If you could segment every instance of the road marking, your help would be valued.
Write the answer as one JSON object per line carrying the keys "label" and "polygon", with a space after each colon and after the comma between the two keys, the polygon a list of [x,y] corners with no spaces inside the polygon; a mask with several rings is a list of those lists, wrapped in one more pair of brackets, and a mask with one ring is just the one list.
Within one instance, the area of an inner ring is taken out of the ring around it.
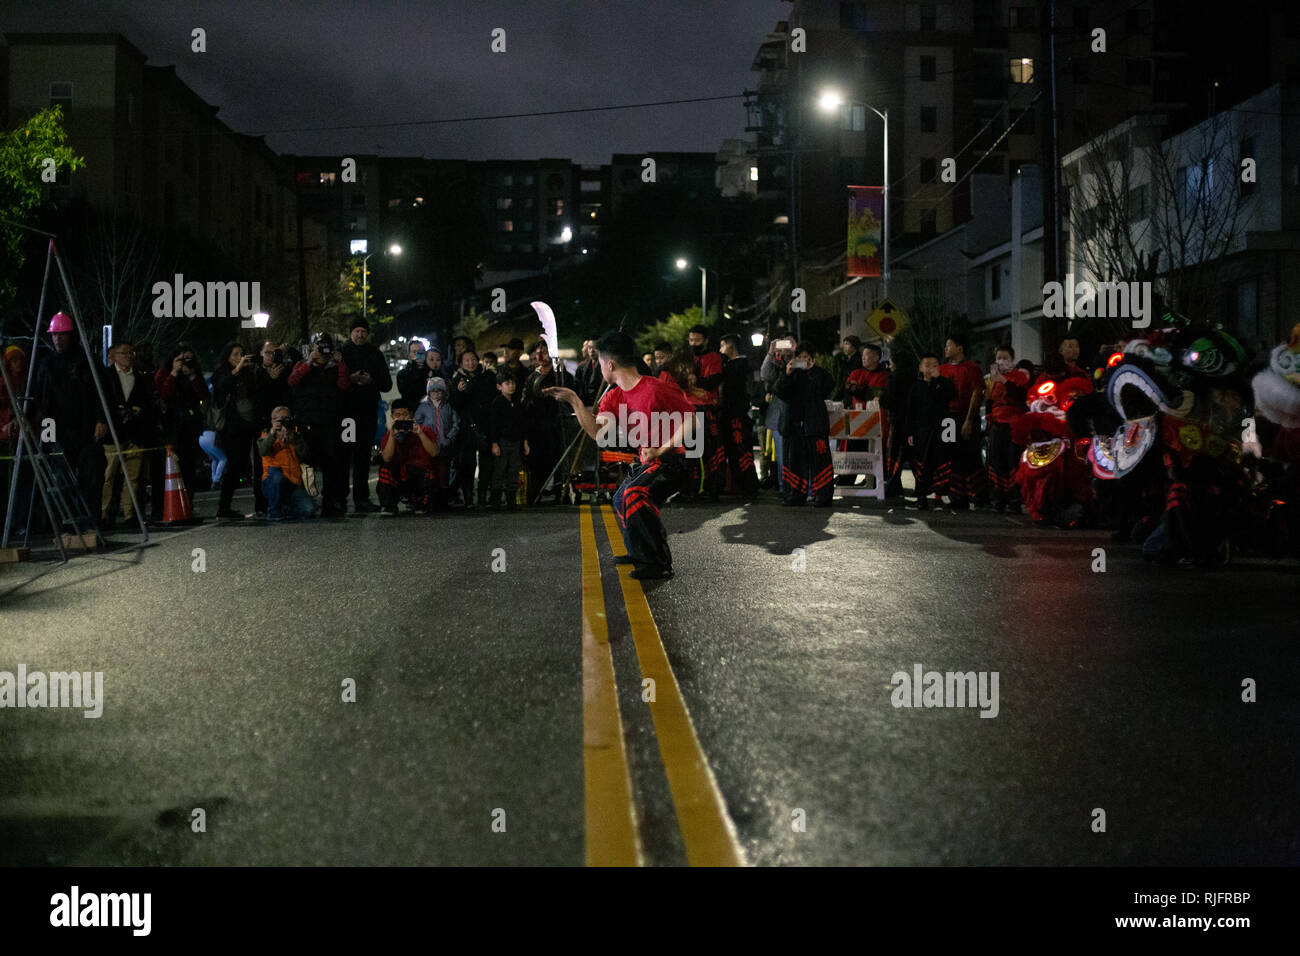
{"label": "road marking", "polygon": [[637,866],[643,863],[632,798],[631,779],[627,761],[611,651],[595,531],[595,514],[589,505],[581,519],[583,654],[583,746],[585,789],[586,861],[588,866]]}
{"label": "road marking", "polygon": [[[630,577],[631,566],[619,565],[618,574],[642,675],[655,681],[656,700],[649,703],[661,755],[689,863],[694,866],[740,866],[746,863],[736,832],[715,779],[701,747],[640,582]],[[613,554],[618,557],[626,553],[621,532],[611,508],[601,507]]]}

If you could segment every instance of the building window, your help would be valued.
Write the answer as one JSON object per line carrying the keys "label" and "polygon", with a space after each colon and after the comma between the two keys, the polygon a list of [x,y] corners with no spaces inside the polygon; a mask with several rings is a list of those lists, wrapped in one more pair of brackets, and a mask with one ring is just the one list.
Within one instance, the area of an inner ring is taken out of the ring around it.
{"label": "building window", "polygon": [[1126,84],[1132,86],[1150,86],[1152,82],[1152,60],[1140,58],[1127,58],[1125,62],[1125,68]]}
{"label": "building window", "polygon": [[937,234],[937,215],[935,209],[923,209],[920,214],[920,229],[922,237],[931,237]]}
{"label": "building window", "polygon": [[532,220],[524,220],[522,226],[523,231],[530,232],[534,230],[535,226],[535,222]]}
{"label": "building window", "polygon": [[935,107],[922,106],[920,112],[921,132],[935,132],[937,127],[937,112]]}
{"label": "building window", "polygon": [[936,79],[936,57],[932,55],[922,55],[920,58],[920,80],[923,82],[934,82]]}
{"label": "building window", "polygon": [[1176,180],[1178,205],[1185,212],[1189,212],[1195,208],[1202,197],[1210,197],[1213,193],[1213,163],[1208,161],[1202,165],[1188,165],[1179,169]]}
{"label": "building window", "polygon": [[335,184],[336,176],[335,172],[321,172],[319,175],[319,183],[322,185],[327,185],[331,186]]}
{"label": "building window", "polygon": [[[1258,159],[1256,155],[1256,140],[1254,136],[1244,138],[1241,142],[1237,168],[1242,170],[1242,161],[1248,158],[1255,160],[1258,167]],[[1245,182],[1240,180],[1240,195],[1244,197],[1253,194],[1259,185],[1255,182]]]}
{"label": "building window", "polygon": [[867,28],[866,21],[866,10],[867,4],[863,2],[840,2],[839,7],[841,29],[865,30]]}
{"label": "building window", "polygon": [[558,216],[562,216],[564,213],[564,200],[553,200],[552,205],[551,215]]}
{"label": "building window", "polygon": [[507,187],[513,186],[513,176],[510,174],[506,174],[501,177],[501,185]]}
{"label": "building window", "polygon": [[513,203],[513,199],[509,197],[499,197],[496,201],[496,208],[502,210],[511,208]]}
{"label": "building window", "polygon": [[1035,8],[1027,6],[1011,6],[1008,10],[1008,26],[1010,30],[1027,31],[1032,31],[1036,29]]}
{"label": "building window", "polygon": [[403,205],[403,199],[398,198],[388,200],[387,204],[388,210],[397,210]]}
{"label": "building window", "polygon": [[840,114],[841,130],[860,132],[865,130],[865,119],[866,109],[863,104],[847,104],[841,107]]}
{"label": "building window", "polygon": [[1023,57],[1009,59],[1009,73],[1011,81],[1018,84],[1027,84],[1033,82],[1034,76],[1034,62],[1032,58]]}
{"label": "building window", "polygon": [[990,292],[990,297],[991,301],[998,301],[1001,297],[1001,291],[1002,267],[1000,262],[996,262],[989,266]]}
{"label": "building window", "polygon": [[1150,184],[1145,184],[1129,190],[1127,216],[1131,222],[1139,221],[1147,217],[1150,212]]}
{"label": "building window", "polygon": [[534,183],[534,176],[530,174],[521,176],[521,184],[525,186],[532,186]]}
{"label": "building window", "polygon": [[597,192],[601,191],[601,182],[598,180],[594,181],[590,180],[585,180],[580,183],[580,192]]}
{"label": "building window", "polygon": [[920,6],[920,30],[923,32],[934,32],[937,30],[936,5],[932,3],[922,3]]}
{"label": "building window", "polygon": [[50,107],[61,106],[65,112],[70,111],[73,105],[73,83],[69,81],[50,82]]}
{"label": "building window", "polygon": [[921,158],[920,171],[920,175],[922,183],[931,183],[935,181],[937,168],[937,160],[931,157]]}
{"label": "building window", "polygon": [[514,221],[506,220],[498,223],[499,230],[503,232],[514,232]]}

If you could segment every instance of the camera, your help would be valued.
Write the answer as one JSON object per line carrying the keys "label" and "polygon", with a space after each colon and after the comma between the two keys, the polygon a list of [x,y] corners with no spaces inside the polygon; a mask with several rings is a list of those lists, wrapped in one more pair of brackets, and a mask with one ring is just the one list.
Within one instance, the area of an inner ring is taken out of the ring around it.
{"label": "camera", "polygon": [[412,419],[402,419],[393,421],[393,429],[397,432],[411,432],[415,423]]}
{"label": "camera", "polygon": [[283,365],[286,359],[285,350],[277,348],[273,350],[272,359],[272,365]]}
{"label": "camera", "polygon": [[296,424],[293,418],[284,418],[279,422],[286,431],[290,431],[295,430]]}

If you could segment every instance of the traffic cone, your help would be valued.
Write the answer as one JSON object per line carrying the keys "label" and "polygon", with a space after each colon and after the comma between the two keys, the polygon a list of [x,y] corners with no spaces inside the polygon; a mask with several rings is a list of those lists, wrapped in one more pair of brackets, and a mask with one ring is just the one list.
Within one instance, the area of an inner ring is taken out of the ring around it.
{"label": "traffic cone", "polygon": [[185,487],[180,473],[178,460],[174,448],[169,445],[166,449],[166,464],[164,486],[164,509],[163,524],[174,525],[195,523],[190,497]]}

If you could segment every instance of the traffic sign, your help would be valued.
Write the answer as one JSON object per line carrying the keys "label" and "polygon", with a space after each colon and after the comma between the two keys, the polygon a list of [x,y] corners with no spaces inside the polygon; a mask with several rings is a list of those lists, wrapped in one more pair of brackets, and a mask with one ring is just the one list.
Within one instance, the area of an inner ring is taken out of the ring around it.
{"label": "traffic sign", "polygon": [[886,298],[871,312],[867,319],[868,326],[879,335],[887,339],[892,339],[902,332],[910,320],[904,311]]}

